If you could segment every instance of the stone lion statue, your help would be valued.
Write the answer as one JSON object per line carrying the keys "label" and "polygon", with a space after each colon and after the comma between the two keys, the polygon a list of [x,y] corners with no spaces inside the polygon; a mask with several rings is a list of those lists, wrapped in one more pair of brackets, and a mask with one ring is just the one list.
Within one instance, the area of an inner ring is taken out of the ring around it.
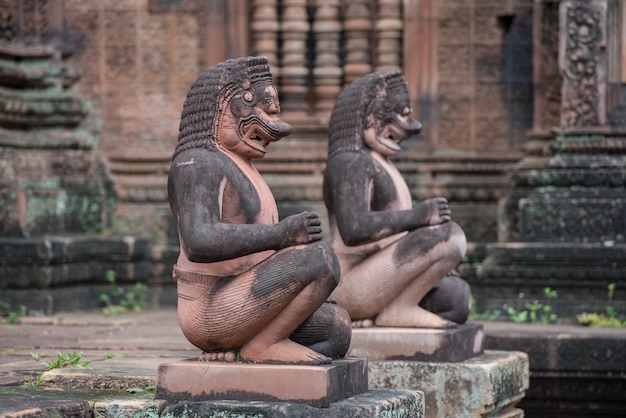
{"label": "stone lion statue", "polygon": [[291,126],[279,118],[280,103],[267,60],[261,57],[248,57],[225,61],[204,71],[190,88],[182,110],[178,142],[174,152],[168,182],[169,200],[180,238],[180,254],[172,274],[177,282],[179,322],[185,338],[205,352],[201,358],[210,361],[239,361],[264,363],[323,364],[344,356],[348,349],[351,335],[350,319],[345,309],[326,300],[340,279],[339,263],[332,249],[322,239],[320,221],[317,213],[307,212],[290,216],[280,222],[275,201],[267,184],[252,164],[252,160],[263,158],[269,145],[290,133]]}
{"label": "stone lion statue", "polygon": [[400,71],[369,74],[356,80],[341,92],[335,104],[329,124],[328,160],[324,175],[324,198],[329,217],[330,242],[340,262],[343,277],[332,295],[361,325],[439,328],[448,328],[467,321],[471,299],[469,285],[452,271],[461,260],[466,250],[466,239],[463,231],[452,219],[447,199],[438,197],[414,204],[408,186],[391,159],[399,153],[401,141],[421,131],[421,124],[411,117],[411,106],[405,81]]}

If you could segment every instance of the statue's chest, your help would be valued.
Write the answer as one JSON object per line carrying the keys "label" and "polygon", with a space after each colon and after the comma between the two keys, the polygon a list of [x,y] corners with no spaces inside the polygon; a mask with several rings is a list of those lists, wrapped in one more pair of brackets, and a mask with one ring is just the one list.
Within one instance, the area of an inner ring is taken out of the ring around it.
{"label": "statue's chest", "polygon": [[412,200],[409,188],[400,172],[388,159],[384,158],[376,153],[371,153],[377,164],[377,169],[379,173],[378,177],[375,182],[372,198],[376,200],[381,207],[376,208],[380,210],[397,210],[410,209],[412,206]]}
{"label": "statue's chest", "polygon": [[231,172],[226,181],[222,195],[221,209],[223,222],[240,223],[253,223],[270,224],[278,222],[278,212],[275,200],[269,187],[261,175],[254,166],[243,161],[233,160],[234,165]]}

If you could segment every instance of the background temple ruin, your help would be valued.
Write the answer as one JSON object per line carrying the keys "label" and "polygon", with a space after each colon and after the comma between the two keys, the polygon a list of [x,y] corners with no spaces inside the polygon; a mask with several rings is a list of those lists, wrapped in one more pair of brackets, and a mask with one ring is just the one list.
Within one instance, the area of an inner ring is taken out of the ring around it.
{"label": "background temple ruin", "polygon": [[568,317],[582,310],[603,308],[607,283],[618,282],[612,301],[624,306],[624,156],[625,8],[619,0],[411,0],[236,0],[232,1],[168,0],[6,0],[0,3],[0,198],[3,299],[46,312],[98,304],[89,297],[112,269],[122,283],[146,282],[152,287],[154,304],[173,300],[169,272],[177,252],[177,235],[167,204],[166,177],[177,134],[180,111],[187,89],[204,68],[230,57],[265,54],[270,60],[283,105],[283,118],[294,126],[293,135],[272,146],[267,157],[257,163],[277,199],[282,216],[310,208],[326,216],[320,188],[326,153],[326,127],[335,96],[352,80],[371,71],[401,69],[406,76],[415,116],[424,124],[424,132],[406,142],[397,161],[417,200],[440,195],[447,197],[471,244],[460,271],[472,284],[479,312],[514,303],[521,293],[534,298],[546,285],[559,290],[558,313]]}
{"label": "background temple ruin", "polygon": [[[401,69],[407,81],[415,117],[425,126],[422,134],[403,143],[403,151],[396,160],[416,200],[442,195],[449,199],[455,220],[465,229],[469,243],[467,256],[457,270],[471,283],[477,313],[492,312],[543,298],[546,287],[559,292],[551,307],[562,323],[582,312],[603,312],[608,305],[624,314],[626,301],[626,6],[618,0],[0,0],[0,309],[13,312],[23,305],[32,314],[98,308],[113,276],[119,286],[148,285],[151,305],[175,305],[176,293],[170,272],[178,253],[178,239],[167,201],[166,179],[186,91],[203,69],[231,57],[260,54],[269,57],[283,108],[282,118],[293,126],[293,134],[270,147],[267,157],[256,164],[270,185],[282,216],[311,209],[326,217],[321,187],[326,155],[326,127],[335,97],[351,80],[375,70]],[[526,409],[536,405],[562,405],[560,395],[577,408],[580,398],[597,410],[600,401],[609,412],[623,396],[623,350],[610,339],[560,345],[552,358],[545,339],[528,340],[529,347],[507,346],[529,352],[533,374]],[[616,286],[607,297],[608,284]]]}

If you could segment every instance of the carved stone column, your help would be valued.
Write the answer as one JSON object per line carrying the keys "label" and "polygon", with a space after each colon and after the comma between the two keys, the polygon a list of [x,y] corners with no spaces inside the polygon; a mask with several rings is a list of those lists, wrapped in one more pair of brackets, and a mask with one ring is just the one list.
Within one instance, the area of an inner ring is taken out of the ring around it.
{"label": "carved stone column", "polygon": [[402,0],[379,0],[375,27],[376,31],[376,71],[387,71],[400,69],[402,65],[402,35],[403,31],[402,8]]}
{"label": "carved stone column", "polygon": [[561,2],[559,29],[560,34],[559,57],[559,67],[563,75],[562,94],[561,126],[567,127],[574,126],[602,126],[606,124],[606,98],[607,64],[606,48],[607,44],[607,0],[580,1],[566,0]]}
{"label": "carved stone column", "polygon": [[372,72],[372,59],[371,52],[373,48],[371,31],[373,19],[372,17],[371,2],[368,0],[351,0],[345,6],[344,24],[345,40],[344,50],[346,55],[344,69],[344,84],[347,85],[358,78]]}
{"label": "carved stone column", "polygon": [[[560,112],[560,126],[535,126],[534,130],[544,133],[540,140],[528,141],[526,155],[516,166],[512,176],[513,188],[501,202],[499,210],[499,242],[488,246],[487,257],[477,273],[485,287],[484,309],[502,309],[503,303],[520,310],[528,300],[542,300],[544,287],[550,287],[558,291],[558,298],[552,302],[553,311],[561,317],[571,317],[582,312],[603,312],[607,302],[607,285],[614,282],[619,290],[613,296],[612,305],[619,310],[626,308],[626,154],[626,126],[616,123],[610,124],[607,115],[607,75],[610,70],[606,50],[608,40],[619,38],[622,34],[608,28],[609,7],[618,7],[618,3],[607,0],[562,0],[558,6],[559,25],[555,27],[553,19],[541,19],[542,27],[534,32],[536,36],[557,27],[559,39],[558,65],[562,77]],[[554,2],[544,1],[543,12],[554,10]],[[546,36],[535,40],[535,45],[546,45]],[[552,70],[541,74],[555,74]],[[544,85],[539,81],[535,87]]]}
{"label": "carved stone column", "polygon": [[279,77],[280,73],[280,68],[278,60],[278,36],[280,25],[278,18],[277,5],[277,0],[252,0],[251,5],[251,26],[252,48],[252,55],[265,56],[270,64],[273,76],[276,81]]}
{"label": "carved stone column", "polygon": [[312,29],[315,37],[315,57],[313,69],[313,90],[315,101],[314,110],[318,116],[324,120],[328,120],[336,98],[340,92],[343,72],[340,60],[340,40],[341,29],[339,0],[315,0],[314,5],[314,21]]}
{"label": "carved stone column", "polygon": [[307,0],[283,0],[282,7],[280,34],[282,42],[282,67],[280,77],[280,90],[282,105],[285,111],[308,114],[310,106],[308,96],[310,92],[309,79],[309,69],[307,63],[307,44],[310,28],[307,10]]}

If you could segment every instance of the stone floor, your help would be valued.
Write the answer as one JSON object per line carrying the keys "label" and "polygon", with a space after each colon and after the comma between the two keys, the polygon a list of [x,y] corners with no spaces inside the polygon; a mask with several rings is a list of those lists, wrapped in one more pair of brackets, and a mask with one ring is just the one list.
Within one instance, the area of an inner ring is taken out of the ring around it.
{"label": "stone floor", "polygon": [[[201,353],[185,339],[180,330],[175,309],[168,308],[106,317],[98,312],[72,312],[43,317],[23,317],[19,324],[0,324],[0,417],[146,417],[211,416],[228,417],[268,416],[277,417],[341,417],[354,415],[372,417],[387,416],[410,417],[423,417],[423,392],[409,390],[372,390],[332,404],[330,408],[316,408],[303,404],[280,402],[237,403],[232,401],[186,402],[170,405],[165,400],[155,400],[154,388],[160,364],[196,357]],[[58,354],[82,354],[79,363],[89,362],[88,367],[76,368],[63,367],[50,370],[40,362],[56,361]],[[39,356],[39,361],[33,360],[33,355]]]}
{"label": "stone floor", "polygon": [[[200,353],[182,336],[174,307],[106,317],[99,312],[70,312],[40,317],[23,317],[20,324],[0,324],[0,417],[55,416],[54,411],[66,411],[61,416],[131,416],[140,410],[145,417],[165,408],[164,401],[155,401],[152,388],[155,384],[158,366],[163,363],[194,357]],[[527,416],[572,416],[574,406],[589,416],[590,410],[607,405],[604,416],[624,416],[623,392],[626,382],[626,330],[595,329],[563,325],[540,326],[497,322],[484,322],[487,349],[524,351],[529,354],[531,370],[530,388],[520,407],[529,409]],[[55,360],[58,353],[82,353],[81,362],[90,361],[90,368],[72,370],[68,368],[49,370],[31,357],[37,353],[45,361]],[[583,387],[574,391],[577,399],[571,399],[565,394],[557,407],[537,397],[547,396],[562,385],[558,377],[568,373],[568,382],[576,377]],[[566,401],[573,402],[568,415],[559,415],[558,411]],[[582,395],[594,402],[581,410]],[[600,376],[606,384],[594,392],[588,391],[598,386]],[[36,383],[38,375],[42,382],[37,386],[29,386],[28,381]],[[586,369],[582,375],[571,367]],[[549,414],[540,413],[549,408]],[[53,411],[45,415],[40,411]]]}

